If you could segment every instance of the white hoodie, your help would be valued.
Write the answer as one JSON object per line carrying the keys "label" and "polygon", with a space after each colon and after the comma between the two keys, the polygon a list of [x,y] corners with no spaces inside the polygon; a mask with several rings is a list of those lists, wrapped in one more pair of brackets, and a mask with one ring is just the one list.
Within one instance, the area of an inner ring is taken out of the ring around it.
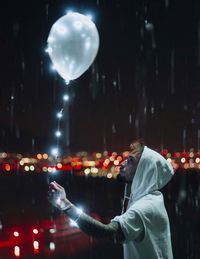
{"label": "white hoodie", "polygon": [[116,221],[119,222],[125,237],[124,248],[124,259],[171,259],[173,258],[171,242],[170,228],[168,216],[164,204],[162,193],[158,190],[165,186],[171,179],[174,173],[171,164],[158,153],[145,146],[134,176],[131,187],[131,196],[129,202],[127,211],[120,216],[115,217],[112,221]]}

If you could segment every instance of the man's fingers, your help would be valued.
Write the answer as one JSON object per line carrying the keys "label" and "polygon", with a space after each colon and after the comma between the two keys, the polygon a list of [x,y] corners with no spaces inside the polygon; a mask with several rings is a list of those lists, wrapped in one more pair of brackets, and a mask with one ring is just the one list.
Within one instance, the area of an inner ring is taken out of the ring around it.
{"label": "man's fingers", "polygon": [[59,191],[62,191],[63,189],[61,186],[54,181],[55,182],[51,182],[50,184],[50,188],[53,188]]}
{"label": "man's fingers", "polygon": [[63,190],[64,188],[56,182],[54,180],[55,183],[59,188]]}
{"label": "man's fingers", "polygon": [[121,164],[123,166],[127,165],[127,160],[128,159],[124,160]]}
{"label": "man's fingers", "polygon": [[119,173],[120,171],[120,166],[116,166],[114,170],[115,173]]}

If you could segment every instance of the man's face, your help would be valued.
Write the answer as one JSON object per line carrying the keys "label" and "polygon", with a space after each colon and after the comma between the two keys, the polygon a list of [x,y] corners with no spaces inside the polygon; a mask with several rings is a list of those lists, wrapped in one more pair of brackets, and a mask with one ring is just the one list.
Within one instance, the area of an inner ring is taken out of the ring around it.
{"label": "man's face", "polygon": [[119,172],[118,179],[123,182],[126,182],[131,183],[134,177],[137,167],[137,166],[143,150],[143,146],[138,142],[134,142],[130,144],[130,151],[128,159],[123,162],[120,167]]}
{"label": "man's face", "polygon": [[130,154],[136,155],[137,157],[137,153],[142,153],[143,149],[144,149],[144,147],[141,143],[137,142],[132,142],[129,147],[130,147]]}

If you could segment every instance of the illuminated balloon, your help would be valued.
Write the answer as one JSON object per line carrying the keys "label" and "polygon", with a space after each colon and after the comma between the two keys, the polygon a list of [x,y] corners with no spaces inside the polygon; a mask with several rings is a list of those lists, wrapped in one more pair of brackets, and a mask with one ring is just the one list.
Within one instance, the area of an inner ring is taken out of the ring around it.
{"label": "illuminated balloon", "polygon": [[62,77],[67,81],[75,79],[82,75],[90,66],[93,62],[97,54],[99,46],[99,35],[97,29],[95,25],[90,18],[86,16],[79,13],[69,13],[56,21],[53,25],[50,31],[47,42],[48,46],[47,51],[54,66],[54,67],[60,75]]}

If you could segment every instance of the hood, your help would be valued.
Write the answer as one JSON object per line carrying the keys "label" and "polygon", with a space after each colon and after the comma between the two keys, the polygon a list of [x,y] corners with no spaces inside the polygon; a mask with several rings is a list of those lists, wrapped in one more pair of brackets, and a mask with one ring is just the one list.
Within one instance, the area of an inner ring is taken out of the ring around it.
{"label": "hood", "polygon": [[131,189],[131,197],[132,201],[135,201],[146,195],[154,192],[164,187],[170,180],[174,174],[174,172],[173,168],[169,162],[161,155],[155,151],[145,146],[137,167],[135,175],[132,182]]}

